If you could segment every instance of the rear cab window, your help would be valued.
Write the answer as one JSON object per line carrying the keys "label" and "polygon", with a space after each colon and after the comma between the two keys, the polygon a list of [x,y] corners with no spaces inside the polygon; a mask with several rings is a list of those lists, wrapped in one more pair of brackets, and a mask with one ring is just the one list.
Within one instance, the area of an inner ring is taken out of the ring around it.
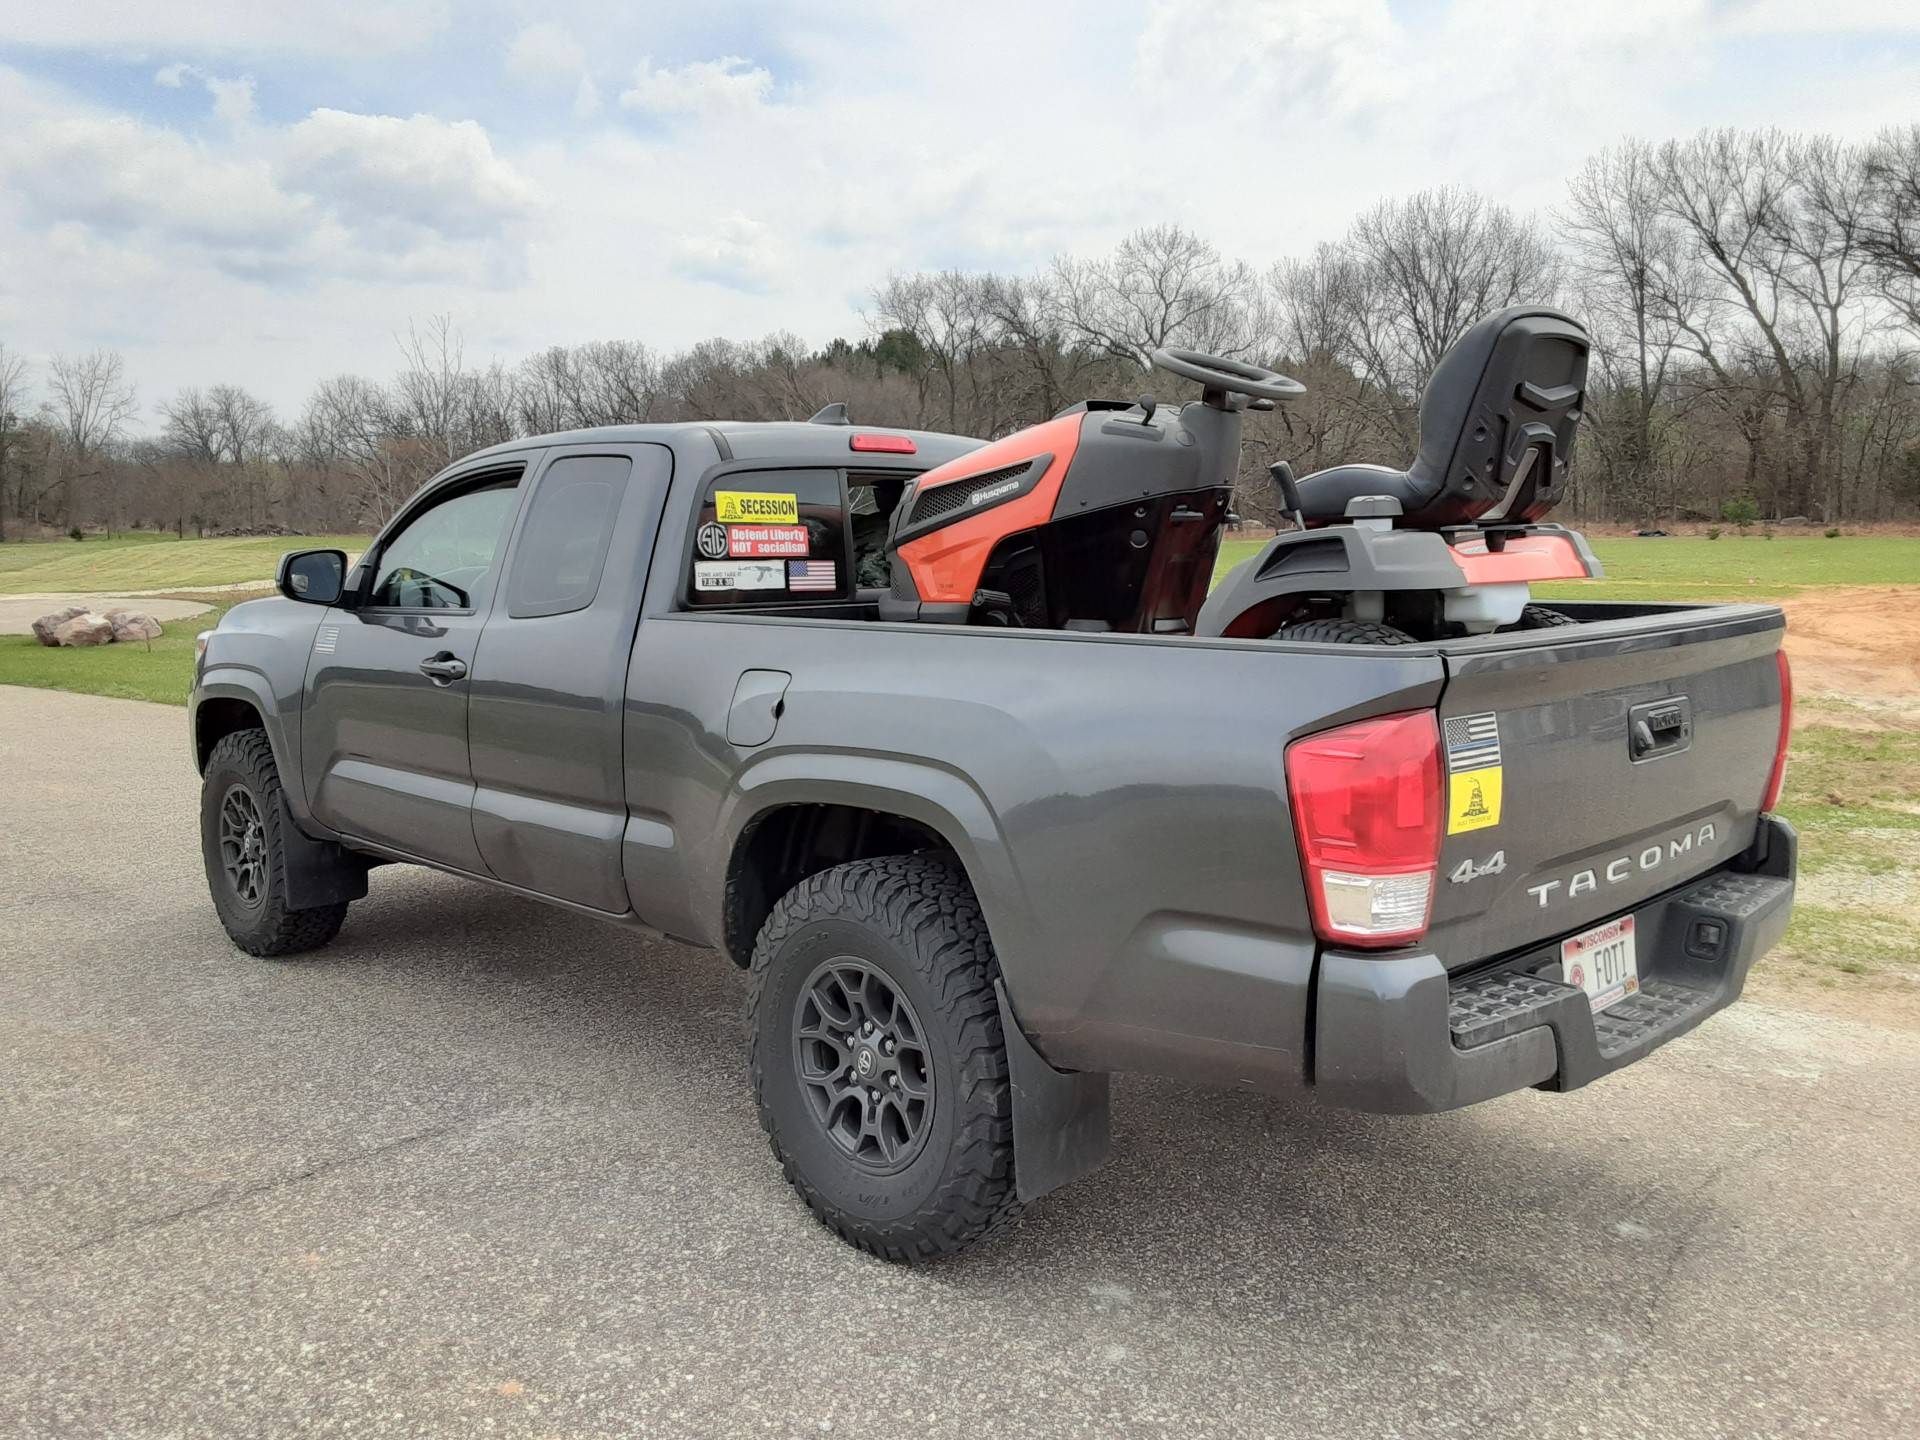
{"label": "rear cab window", "polygon": [[892,512],[918,472],[851,473],[835,467],[732,471],[707,481],[684,567],[683,594],[691,609],[817,606],[868,599],[889,584],[886,543]]}
{"label": "rear cab window", "polygon": [[778,604],[816,604],[854,598],[842,470],[813,468],[790,470],[736,471],[713,478],[703,493],[692,545],[686,595],[694,608]]}

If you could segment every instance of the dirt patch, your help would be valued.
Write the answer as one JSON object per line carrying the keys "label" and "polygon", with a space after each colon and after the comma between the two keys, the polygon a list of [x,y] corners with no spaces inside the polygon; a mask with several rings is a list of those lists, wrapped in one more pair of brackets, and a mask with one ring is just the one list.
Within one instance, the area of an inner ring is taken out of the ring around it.
{"label": "dirt patch", "polygon": [[1920,585],[1910,586],[1830,587],[1779,602],[1789,621],[1785,643],[1798,693],[1826,694],[1920,703]]}

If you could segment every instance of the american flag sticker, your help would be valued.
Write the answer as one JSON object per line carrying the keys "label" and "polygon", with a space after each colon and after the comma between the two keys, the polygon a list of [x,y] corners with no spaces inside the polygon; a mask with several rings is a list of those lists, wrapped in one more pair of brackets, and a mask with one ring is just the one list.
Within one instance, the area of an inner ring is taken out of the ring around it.
{"label": "american flag sticker", "polygon": [[339,630],[334,626],[327,626],[320,629],[314,648],[317,653],[331,654],[335,651]]}
{"label": "american flag sticker", "polygon": [[1497,716],[1493,711],[1478,714],[1448,718],[1443,721],[1443,733],[1449,772],[1456,774],[1500,765],[1502,761]]}
{"label": "american flag sticker", "polygon": [[794,560],[788,562],[788,587],[791,592],[799,593],[814,592],[836,592],[838,587],[836,562],[829,560]]}

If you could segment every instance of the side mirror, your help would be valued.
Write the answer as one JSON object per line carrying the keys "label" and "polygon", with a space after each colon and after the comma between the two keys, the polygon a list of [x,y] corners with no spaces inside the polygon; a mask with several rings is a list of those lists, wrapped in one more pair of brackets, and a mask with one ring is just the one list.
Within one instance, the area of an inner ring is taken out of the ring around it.
{"label": "side mirror", "polygon": [[347,558],[344,551],[332,549],[289,552],[281,558],[276,575],[276,586],[282,595],[297,602],[327,606],[335,605],[341,599],[347,568]]}

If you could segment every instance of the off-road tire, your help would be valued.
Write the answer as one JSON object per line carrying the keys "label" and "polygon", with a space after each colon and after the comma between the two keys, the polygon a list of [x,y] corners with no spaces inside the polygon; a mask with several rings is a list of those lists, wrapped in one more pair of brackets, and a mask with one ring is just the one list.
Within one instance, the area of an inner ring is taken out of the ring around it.
{"label": "off-road tire", "polygon": [[[348,908],[346,902],[295,910],[286,905],[286,811],[275,761],[265,731],[256,728],[231,732],[215,744],[204,773],[201,806],[202,849],[209,890],[222,926],[235,945],[249,954],[265,958],[284,957],[319,948],[333,940],[341,928]],[[245,787],[259,818],[265,849],[262,892],[255,903],[248,904],[226,872],[220,837],[221,807],[234,787]]]}
{"label": "off-road tire", "polygon": [[1519,630],[1531,630],[1576,625],[1581,623],[1577,618],[1543,606],[1526,605],[1516,623],[1509,628]]}
{"label": "off-road tire", "polygon": [[1373,645],[1405,645],[1415,643],[1414,638],[1405,632],[1383,623],[1338,619],[1320,619],[1288,627],[1281,632],[1279,639],[1331,643]]}
{"label": "off-road tire", "polygon": [[[810,876],[778,901],[759,933],[752,960],[748,1017],[751,1078],[762,1125],[787,1180],[819,1220],[851,1244],[889,1261],[914,1263],[958,1252],[1017,1215],[1008,1059],[995,992],[998,965],[981,911],[962,870],[951,857],[912,855],[856,861]],[[932,1095],[924,1143],[903,1170],[872,1174],[836,1145],[812,1108],[799,1075],[794,1030],[808,981],[825,961],[848,956],[879,971],[911,1006],[926,1040]]]}

